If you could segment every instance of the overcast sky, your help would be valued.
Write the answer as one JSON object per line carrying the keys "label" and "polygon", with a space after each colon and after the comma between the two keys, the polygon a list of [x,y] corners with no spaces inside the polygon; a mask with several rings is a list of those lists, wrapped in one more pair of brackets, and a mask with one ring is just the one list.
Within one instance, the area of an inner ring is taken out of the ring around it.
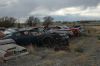
{"label": "overcast sky", "polygon": [[94,19],[99,20],[100,18],[100,0],[0,0],[0,16],[13,16],[19,18],[25,18],[32,15],[35,16],[43,17],[44,16],[52,16],[57,20],[71,20],[69,21],[78,20],[96,20]]}

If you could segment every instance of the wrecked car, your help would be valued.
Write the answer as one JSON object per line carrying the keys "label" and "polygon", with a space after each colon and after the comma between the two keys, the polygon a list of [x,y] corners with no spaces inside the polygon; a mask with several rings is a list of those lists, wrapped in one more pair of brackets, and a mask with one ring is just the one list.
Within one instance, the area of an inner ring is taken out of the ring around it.
{"label": "wrecked car", "polygon": [[[70,45],[69,44],[68,38],[70,38],[66,35],[61,35],[61,33],[54,32],[54,33],[47,32],[43,32],[43,30],[42,28],[40,32],[40,28],[34,28],[32,29],[28,30],[30,29],[26,30],[22,30],[15,33],[14,33],[9,37],[7,38],[12,38],[18,45],[22,46],[26,46],[30,44],[34,45],[32,46],[42,47],[55,48],[59,48],[63,47],[63,48]],[[24,35],[24,32],[28,34],[26,35]]]}
{"label": "wrecked car", "polygon": [[[5,39],[5,40],[0,40],[0,58],[2,58],[2,60],[9,60],[9,59],[15,58],[15,57],[22,56],[28,54],[28,52],[27,49],[18,45],[15,44],[14,41],[12,41],[12,39]],[[1,60],[1,59],[0,60]]]}

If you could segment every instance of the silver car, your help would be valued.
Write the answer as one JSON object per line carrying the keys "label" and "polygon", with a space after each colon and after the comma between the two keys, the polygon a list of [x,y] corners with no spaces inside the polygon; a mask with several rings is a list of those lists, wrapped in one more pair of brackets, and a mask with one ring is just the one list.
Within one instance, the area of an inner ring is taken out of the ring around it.
{"label": "silver car", "polygon": [[[28,54],[29,53],[26,48],[16,45],[14,42],[11,41],[11,44],[10,41],[9,41],[10,39],[6,39],[6,41],[5,40],[0,40],[0,41],[2,41],[2,42],[0,42],[0,58],[2,58],[2,60],[8,60],[19,56],[22,56]],[[3,41],[5,41],[4,44]],[[7,42],[6,42],[7,41]]]}

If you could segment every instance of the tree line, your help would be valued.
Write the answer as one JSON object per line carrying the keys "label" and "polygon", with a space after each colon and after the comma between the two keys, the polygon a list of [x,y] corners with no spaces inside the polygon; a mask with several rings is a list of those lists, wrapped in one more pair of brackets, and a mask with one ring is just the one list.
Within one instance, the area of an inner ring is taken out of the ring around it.
{"label": "tree line", "polygon": [[[17,22],[17,18],[11,17],[5,16],[7,17],[1,17],[0,20],[0,27],[4,27],[7,28],[11,27],[15,27],[16,23],[19,28],[21,23],[19,22]],[[24,24],[27,26],[32,27],[33,26],[37,26],[37,24],[41,23],[41,21],[38,17],[30,16],[26,19],[26,20]],[[50,16],[45,16],[47,17],[43,17],[43,20],[42,25],[47,27],[53,23],[54,18]]]}

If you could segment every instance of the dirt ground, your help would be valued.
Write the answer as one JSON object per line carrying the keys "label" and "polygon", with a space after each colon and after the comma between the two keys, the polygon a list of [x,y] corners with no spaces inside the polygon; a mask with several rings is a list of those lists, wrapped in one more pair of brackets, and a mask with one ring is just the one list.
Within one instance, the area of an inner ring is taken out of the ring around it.
{"label": "dirt ground", "polygon": [[[85,36],[87,37],[81,37],[73,39],[70,41],[70,46],[71,52],[65,51],[61,51],[55,52],[55,51],[51,49],[41,48],[34,50],[35,51],[31,54],[26,56],[20,57],[10,60],[5,63],[0,64],[0,66],[100,66],[100,40],[97,39],[97,37],[89,37]],[[82,51],[77,51],[77,49],[80,50]]]}

